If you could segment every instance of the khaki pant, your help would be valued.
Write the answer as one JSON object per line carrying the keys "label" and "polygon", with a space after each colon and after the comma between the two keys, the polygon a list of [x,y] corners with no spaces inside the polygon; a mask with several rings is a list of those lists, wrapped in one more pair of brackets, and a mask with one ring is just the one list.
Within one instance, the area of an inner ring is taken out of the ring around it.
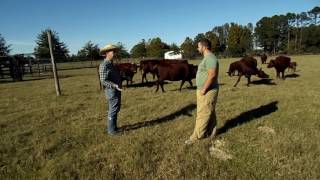
{"label": "khaki pant", "polygon": [[217,123],[216,116],[215,108],[217,101],[218,95],[218,91],[220,90],[214,89],[209,91],[204,95],[205,96],[200,95],[200,90],[197,90],[197,114],[194,131],[190,138],[190,140],[197,140],[205,137],[206,136],[214,136],[216,132],[216,127]]}

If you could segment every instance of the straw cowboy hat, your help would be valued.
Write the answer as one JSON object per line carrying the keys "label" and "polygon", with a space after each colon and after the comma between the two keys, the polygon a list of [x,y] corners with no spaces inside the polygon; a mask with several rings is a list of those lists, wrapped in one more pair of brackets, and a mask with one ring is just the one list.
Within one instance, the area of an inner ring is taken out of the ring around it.
{"label": "straw cowboy hat", "polygon": [[119,50],[119,48],[113,45],[109,44],[100,49],[100,55],[105,55],[105,53],[111,51],[115,51]]}

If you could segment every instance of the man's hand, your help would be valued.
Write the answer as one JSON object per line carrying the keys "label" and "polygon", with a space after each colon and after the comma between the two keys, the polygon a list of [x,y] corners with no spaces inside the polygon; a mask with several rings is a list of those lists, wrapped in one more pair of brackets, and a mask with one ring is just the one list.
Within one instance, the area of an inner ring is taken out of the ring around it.
{"label": "man's hand", "polygon": [[113,87],[119,91],[123,91],[123,89],[122,89],[117,85],[116,85]]}
{"label": "man's hand", "polygon": [[203,88],[200,92],[200,95],[203,96],[206,94],[205,88],[204,90]]}

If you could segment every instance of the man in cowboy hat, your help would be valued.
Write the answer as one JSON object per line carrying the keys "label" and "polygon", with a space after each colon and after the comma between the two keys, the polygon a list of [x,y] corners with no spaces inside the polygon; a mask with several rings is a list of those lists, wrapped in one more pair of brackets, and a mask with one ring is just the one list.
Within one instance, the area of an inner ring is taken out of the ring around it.
{"label": "man in cowboy hat", "polygon": [[118,49],[116,46],[112,45],[107,45],[101,49],[100,52],[101,55],[105,56],[105,57],[104,61],[100,64],[99,71],[101,84],[102,84],[105,90],[105,94],[109,104],[107,130],[108,134],[113,135],[121,135],[121,134],[117,127],[117,115],[120,110],[121,102],[121,93],[122,89],[120,87],[121,82],[120,79],[120,74],[118,70],[113,66],[113,57],[115,53]]}

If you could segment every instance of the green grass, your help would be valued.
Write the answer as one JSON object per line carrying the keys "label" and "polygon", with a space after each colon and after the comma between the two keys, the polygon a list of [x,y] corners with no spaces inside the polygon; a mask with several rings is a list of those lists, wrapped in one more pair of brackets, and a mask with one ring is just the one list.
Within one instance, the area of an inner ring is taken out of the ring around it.
{"label": "green grass", "polygon": [[[237,77],[228,77],[226,73],[229,63],[238,59],[221,59],[220,80],[221,85],[217,107],[218,127],[221,132],[216,139],[225,143],[223,150],[233,157],[226,161],[208,152],[212,143],[208,138],[186,147],[183,142],[193,133],[196,111],[195,89],[187,89],[188,82],[180,93],[177,89],[181,83],[176,82],[165,84],[166,93],[154,93],[156,87],[129,87],[123,93],[122,108],[119,115],[119,126],[128,129],[122,137],[111,137],[105,134],[107,104],[103,93],[99,92],[96,69],[90,68],[59,71],[62,93],[62,97],[56,97],[53,79],[28,80],[14,83],[0,83],[0,115],[0,179],[194,179],[320,179],[320,118],[319,114],[320,102],[320,56],[310,55],[306,56],[295,56],[291,59],[297,62],[299,77],[282,80],[275,79],[275,70],[259,64],[274,80],[275,85],[256,84],[246,87],[246,78],[242,79],[236,88],[233,87]],[[260,130],[261,127],[271,128],[276,133],[270,133]],[[141,75],[137,73],[134,83],[140,83]],[[260,80],[254,76],[253,81]]]}

